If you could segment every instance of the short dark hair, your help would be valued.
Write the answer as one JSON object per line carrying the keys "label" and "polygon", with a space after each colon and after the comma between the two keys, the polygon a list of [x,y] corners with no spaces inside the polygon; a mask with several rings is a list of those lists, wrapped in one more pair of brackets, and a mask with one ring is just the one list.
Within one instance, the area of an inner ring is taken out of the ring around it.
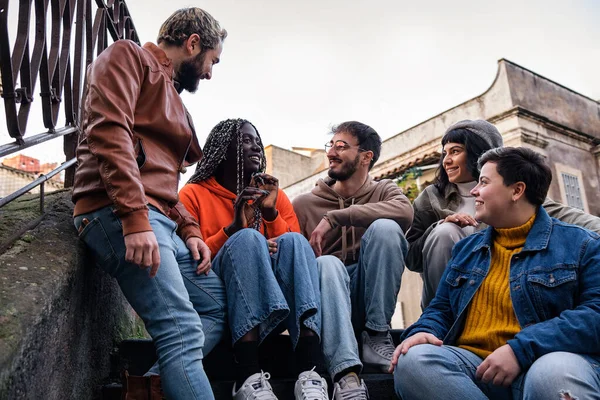
{"label": "short dark hair", "polygon": [[381,138],[373,128],[367,125],[357,121],[347,121],[333,127],[331,133],[334,134],[344,132],[346,132],[357,138],[359,147],[364,150],[373,152],[373,157],[369,166],[369,170],[371,169],[378,159],[380,155],[382,142]]}
{"label": "short dark hair", "polygon": [[[441,142],[442,148],[448,143],[458,143],[464,145],[467,156],[467,169],[476,181],[479,177],[479,171],[477,162],[480,156],[492,147],[489,142],[480,136],[466,129],[460,128],[447,132],[443,137]],[[446,189],[450,182],[446,171],[444,167],[444,157],[443,150],[436,173],[434,185],[443,197]]]}
{"label": "short dark hair", "polygon": [[525,195],[528,201],[532,204],[538,206],[543,203],[547,195],[552,179],[552,172],[546,161],[542,155],[530,149],[522,147],[502,147],[492,149],[483,154],[478,162],[479,168],[489,162],[495,163],[498,174],[502,176],[504,185],[508,186],[518,182],[524,182],[526,186]]}

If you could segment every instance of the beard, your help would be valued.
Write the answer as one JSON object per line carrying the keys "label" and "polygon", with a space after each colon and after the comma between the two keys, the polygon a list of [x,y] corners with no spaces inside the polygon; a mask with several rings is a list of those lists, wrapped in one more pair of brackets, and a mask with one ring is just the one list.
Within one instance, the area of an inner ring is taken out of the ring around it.
{"label": "beard", "polygon": [[199,72],[198,65],[203,66],[206,54],[207,53],[201,53],[192,59],[186,59],[182,61],[175,75],[174,80],[178,82],[180,91],[186,90],[191,93],[195,93],[198,87],[200,79],[202,78],[203,74]]}
{"label": "beard", "polygon": [[356,172],[358,165],[360,161],[358,153],[356,157],[352,162],[345,161],[340,164],[340,171],[336,172],[330,168],[328,172],[329,177],[338,181],[344,181],[348,179]]}

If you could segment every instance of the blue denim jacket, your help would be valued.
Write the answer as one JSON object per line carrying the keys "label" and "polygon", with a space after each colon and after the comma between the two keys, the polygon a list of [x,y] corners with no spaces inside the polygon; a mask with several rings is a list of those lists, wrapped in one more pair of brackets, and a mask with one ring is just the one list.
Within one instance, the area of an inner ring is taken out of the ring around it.
{"label": "blue denim jacket", "polygon": [[[511,258],[509,282],[512,302],[521,330],[514,338],[508,341],[516,356],[521,367],[525,370],[537,359],[547,353],[561,351],[581,354],[600,372],[600,236],[594,232],[550,218],[541,206],[522,250]],[[417,322],[404,331],[402,340],[419,332],[428,332],[443,340],[445,344],[454,345],[462,331],[469,304],[488,273],[490,264],[494,229],[488,228],[459,241],[453,249],[452,255],[441,281],[435,298]]]}

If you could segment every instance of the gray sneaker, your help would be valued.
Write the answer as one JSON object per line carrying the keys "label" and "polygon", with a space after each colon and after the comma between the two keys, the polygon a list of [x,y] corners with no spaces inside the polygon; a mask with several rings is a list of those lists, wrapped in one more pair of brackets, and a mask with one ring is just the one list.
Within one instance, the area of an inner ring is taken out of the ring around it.
{"label": "gray sneaker", "polygon": [[367,388],[363,380],[358,377],[355,373],[351,372],[339,380],[339,382],[334,383],[333,400],[367,400],[369,397]]}
{"label": "gray sneaker", "polygon": [[308,371],[305,371],[300,374],[296,382],[294,390],[295,400],[329,400],[326,381],[317,373],[312,370]]}
{"label": "gray sneaker", "polygon": [[384,373],[388,373],[393,353],[395,349],[389,330],[385,336],[371,336],[364,330],[361,335],[362,347],[362,359],[363,363],[369,365],[377,367]]}
{"label": "gray sneaker", "polygon": [[236,386],[235,382],[232,392],[233,400],[248,400],[252,399],[269,400],[277,400],[277,398],[273,392],[272,388],[268,381],[270,378],[270,374],[262,372],[256,373],[248,377],[240,389],[236,393]]}

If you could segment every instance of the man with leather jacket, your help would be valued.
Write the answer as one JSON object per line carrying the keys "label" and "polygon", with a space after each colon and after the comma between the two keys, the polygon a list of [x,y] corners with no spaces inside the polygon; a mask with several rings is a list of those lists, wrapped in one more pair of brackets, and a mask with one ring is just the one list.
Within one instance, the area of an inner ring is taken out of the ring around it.
{"label": "man with leather jacket", "polygon": [[[81,120],[82,131],[77,150],[77,166],[73,193],[75,225],[99,266],[116,279],[124,295],[143,321],[156,346],[165,395],[171,399],[213,399],[212,391],[202,365],[202,358],[219,340],[225,325],[225,296],[222,282],[210,269],[210,251],[204,242],[197,223],[179,202],[177,194],[179,174],[185,166],[198,162],[203,155],[191,119],[179,95],[183,89],[194,93],[200,80],[212,78],[212,66],[218,62],[227,33],[211,15],[197,7],[177,10],[160,28],[157,44],[147,43],[141,47],[131,41],[119,40],[103,51],[88,69]],[[180,271],[194,270],[201,277],[202,287],[191,300]]]}

